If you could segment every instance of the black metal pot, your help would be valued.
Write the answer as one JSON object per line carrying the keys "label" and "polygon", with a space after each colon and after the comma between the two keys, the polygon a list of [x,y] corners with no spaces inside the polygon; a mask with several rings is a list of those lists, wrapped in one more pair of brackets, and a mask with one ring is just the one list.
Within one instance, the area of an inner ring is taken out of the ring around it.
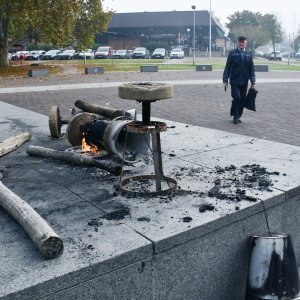
{"label": "black metal pot", "polygon": [[290,235],[282,233],[276,233],[269,236],[250,236],[250,255],[248,275],[247,286],[246,299],[262,299],[277,300],[298,299],[300,296],[300,286],[298,268]]}

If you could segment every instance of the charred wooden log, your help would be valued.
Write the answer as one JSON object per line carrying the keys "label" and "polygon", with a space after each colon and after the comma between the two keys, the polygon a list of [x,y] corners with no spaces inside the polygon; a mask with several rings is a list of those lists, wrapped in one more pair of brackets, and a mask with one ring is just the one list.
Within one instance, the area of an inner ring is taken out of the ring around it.
{"label": "charred wooden log", "polygon": [[56,159],[71,163],[78,165],[89,167],[94,167],[102,169],[118,177],[121,173],[121,166],[112,162],[107,163],[96,160],[92,157],[87,156],[69,152],[53,150],[53,149],[30,145],[27,149],[27,153],[30,155],[39,157]]}
{"label": "charred wooden log", "polygon": [[9,214],[23,227],[39,250],[46,259],[51,259],[55,258],[59,256],[63,253],[63,241],[40,215],[28,204],[4,185],[4,184],[0,182],[0,206]]}

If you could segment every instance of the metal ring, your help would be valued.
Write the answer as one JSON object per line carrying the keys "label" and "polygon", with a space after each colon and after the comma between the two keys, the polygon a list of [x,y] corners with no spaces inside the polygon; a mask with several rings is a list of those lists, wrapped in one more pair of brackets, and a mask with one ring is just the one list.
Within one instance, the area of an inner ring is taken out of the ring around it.
{"label": "metal ring", "polygon": [[132,182],[134,182],[146,180],[153,180],[156,178],[155,175],[139,175],[137,176],[133,176],[127,177],[122,180],[121,181],[118,186],[119,190],[126,193],[136,196],[153,196],[169,194],[173,192],[177,189],[177,181],[171,177],[163,176],[161,181],[163,182],[164,181],[168,184],[169,188],[165,190],[150,192],[152,191],[146,192],[142,192],[135,190],[127,188],[126,189],[126,185]]}

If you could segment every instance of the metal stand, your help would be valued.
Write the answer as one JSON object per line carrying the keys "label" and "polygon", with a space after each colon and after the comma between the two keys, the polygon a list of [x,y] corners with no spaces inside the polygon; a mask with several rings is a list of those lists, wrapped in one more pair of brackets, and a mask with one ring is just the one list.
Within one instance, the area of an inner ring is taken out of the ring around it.
{"label": "metal stand", "polygon": [[[133,194],[137,193],[141,195],[151,195],[151,196],[163,194],[168,194],[176,190],[177,186],[176,180],[166,176],[164,176],[163,171],[161,153],[161,149],[160,132],[163,132],[167,130],[167,125],[162,122],[158,122],[150,121],[151,103],[152,101],[139,101],[142,102],[142,121],[137,121],[129,123],[126,127],[127,132],[147,134],[150,134],[152,139],[152,154],[154,165],[154,175],[147,175],[133,176],[122,179],[120,181],[119,187],[121,191]],[[136,189],[128,187],[128,184],[134,182],[142,182],[146,180],[154,180],[155,180],[156,191],[137,191]],[[162,188],[162,182],[166,182],[168,186],[167,190]]]}

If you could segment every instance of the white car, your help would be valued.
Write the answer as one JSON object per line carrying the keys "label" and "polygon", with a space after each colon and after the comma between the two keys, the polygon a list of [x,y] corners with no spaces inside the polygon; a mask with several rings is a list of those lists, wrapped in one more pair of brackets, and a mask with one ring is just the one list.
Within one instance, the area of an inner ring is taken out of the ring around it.
{"label": "white car", "polygon": [[167,54],[166,53],[166,49],[164,48],[156,48],[152,54],[152,56],[151,57],[155,59],[155,58],[160,59],[165,59]]}
{"label": "white car", "polygon": [[45,55],[46,51],[40,50],[32,50],[34,51],[29,51],[31,52],[27,55],[26,60],[36,60],[40,59],[43,55],[44,53]]}
{"label": "white car", "polygon": [[144,47],[137,47],[133,52],[131,57],[134,59],[141,58],[147,59],[151,57],[150,56],[149,50]]}
{"label": "white car", "polygon": [[16,53],[12,54],[11,59],[12,61],[19,60],[25,60],[27,56],[28,54],[29,56],[29,51],[17,51]]}
{"label": "white car", "polygon": [[102,46],[100,47],[99,47],[95,53],[95,59],[108,59],[113,57],[113,51],[112,47],[108,46]]}
{"label": "white car", "polygon": [[52,60],[56,59],[56,56],[63,51],[60,50],[54,49],[52,50],[50,50],[45,53],[42,58],[44,60]]}
{"label": "white car", "polygon": [[184,58],[184,51],[182,49],[178,49],[176,48],[172,50],[170,54],[170,59],[180,59]]}
{"label": "white car", "polygon": [[81,59],[85,59],[83,58],[90,59],[94,59],[95,55],[94,56],[94,51],[91,49],[87,49],[85,50],[80,52],[78,56]]}
{"label": "white car", "polygon": [[57,54],[56,59],[61,60],[68,60],[73,59],[74,53],[75,55],[75,50],[69,49],[70,50],[65,50],[61,53]]}
{"label": "white car", "polygon": [[282,61],[282,53],[279,51],[275,51],[274,53],[274,51],[270,53],[268,58],[270,59],[268,60],[275,60]]}
{"label": "white car", "polygon": [[113,58],[116,59],[124,59],[131,58],[131,54],[129,50],[123,49],[118,49],[120,50],[115,50],[117,51],[113,54]]}

